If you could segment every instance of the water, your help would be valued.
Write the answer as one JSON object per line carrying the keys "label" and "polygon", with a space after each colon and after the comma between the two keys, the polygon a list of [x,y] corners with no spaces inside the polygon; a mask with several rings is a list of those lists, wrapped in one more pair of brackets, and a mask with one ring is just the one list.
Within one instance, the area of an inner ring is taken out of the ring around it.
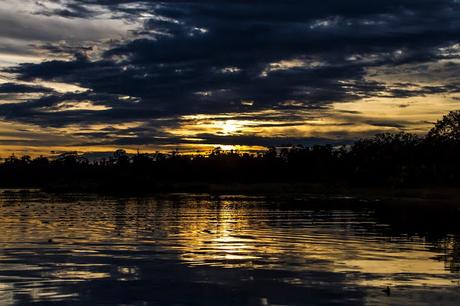
{"label": "water", "polygon": [[[53,305],[87,305],[106,304],[131,305],[460,305],[460,229],[457,223],[460,212],[455,204],[364,202],[347,198],[327,200],[308,197],[274,198],[236,196],[174,195],[151,198],[118,198],[82,195],[53,196],[37,192],[21,193],[0,193],[0,305],[24,305],[28,304]],[[389,294],[383,291],[388,285],[391,290]]]}

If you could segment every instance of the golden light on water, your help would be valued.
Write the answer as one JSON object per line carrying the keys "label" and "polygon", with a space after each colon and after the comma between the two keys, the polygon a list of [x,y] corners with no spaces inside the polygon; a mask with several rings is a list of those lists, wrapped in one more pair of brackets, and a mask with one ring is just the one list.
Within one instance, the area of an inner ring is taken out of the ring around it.
{"label": "golden light on water", "polygon": [[[4,206],[0,216],[2,230],[0,236],[2,248],[12,248],[22,234],[30,237],[27,246],[33,253],[35,242],[46,241],[49,236],[66,238],[56,238],[55,247],[64,252],[70,251],[80,257],[89,256],[105,258],[105,251],[112,249],[111,242],[117,242],[117,251],[126,254],[139,250],[135,243],[141,243],[146,248],[163,252],[168,250],[178,252],[180,261],[192,266],[211,266],[227,268],[239,268],[288,269],[294,271],[328,271],[340,273],[359,273],[364,276],[355,280],[361,285],[368,286],[399,285],[422,286],[443,286],[452,285],[454,275],[446,269],[445,262],[434,258],[441,255],[441,251],[428,250],[428,246],[423,239],[415,237],[409,241],[400,240],[390,241],[382,240],[377,233],[368,232],[364,238],[349,231],[343,232],[339,222],[318,216],[319,219],[302,219],[297,211],[264,210],[260,205],[261,199],[240,196],[236,199],[222,197],[214,202],[202,197],[181,200],[183,205],[177,206],[173,203],[147,199],[139,200],[134,199],[113,201],[107,200],[99,205],[94,205],[91,199],[57,205],[41,203],[30,204],[27,213],[22,213],[13,206]],[[48,276],[60,279],[83,280],[112,277],[103,263],[89,263],[82,265],[65,264]],[[128,277],[136,271],[122,269],[120,273]],[[345,218],[351,218],[349,212],[343,212]],[[335,211],[336,218],[340,218],[341,212]],[[23,229],[20,234],[16,231],[19,226]],[[67,222],[71,222],[72,226],[62,226]]]}

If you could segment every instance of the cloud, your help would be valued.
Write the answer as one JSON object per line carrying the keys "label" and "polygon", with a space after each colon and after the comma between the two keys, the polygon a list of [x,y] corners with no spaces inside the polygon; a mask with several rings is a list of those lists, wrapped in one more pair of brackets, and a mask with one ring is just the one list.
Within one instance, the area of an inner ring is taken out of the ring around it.
{"label": "cloud", "polygon": [[94,41],[105,38],[120,38],[128,28],[123,23],[112,20],[96,20],[92,19],[88,20],[71,20],[64,18],[58,18],[55,16],[45,16],[29,14],[16,9],[17,10],[0,10],[0,37],[3,39],[7,38],[16,40],[50,42],[57,42],[62,40],[71,41]]}
{"label": "cloud", "polygon": [[[402,79],[399,83],[380,76],[396,70],[407,76],[409,67],[438,67],[439,72],[454,75],[459,70],[456,64],[439,64],[443,61],[453,61],[460,56],[454,46],[458,42],[460,3],[448,0],[388,0],[372,6],[365,0],[343,1],[336,0],[306,1],[295,0],[281,1],[158,1],[60,0],[51,5],[40,1],[31,20],[18,19],[21,15],[1,17],[0,36],[42,42],[42,52],[72,54],[70,58],[23,64],[5,69],[22,81],[49,81],[73,84],[89,89],[85,93],[65,94],[43,91],[44,96],[21,103],[0,105],[0,115],[8,120],[58,127],[81,123],[107,123],[114,124],[137,120],[147,123],[172,118],[179,122],[182,116],[201,114],[234,114],[265,111],[294,112],[316,111],[329,108],[334,103],[346,102],[375,97],[400,98],[459,92],[460,80],[451,78],[449,83],[423,84]],[[107,38],[118,31],[112,27],[117,17],[120,24],[143,23],[133,31],[130,39],[113,41],[101,49],[93,49],[85,43],[89,40]],[[152,137],[146,138],[133,132],[136,137],[120,138],[120,142],[132,142],[136,139],[148,139],[154,143],[157,136],[163,137],[161,129],[151,128]],[[94,109],[58,108],[70,100],[75,105],[90,102]],[[251,137],[232,138],[245,144],[266,143],[266,139],[253,142]],[[70,36],[81,43],[71,46],[57,42]],[[286,127],[296,117],[283,118]],[[26,32],[17,24],[37,29]],[[216,136],[215,141],[225,142],[227,138]],[[404,127],[398,123],[391,125],[397,128]],[[61,109],[53,113],[48,109]],[[200,135],[210,140],[210,135]]]}
{"label": "cloud", "polygon": [[4,84],[0,84],[0,93],[49,93],[53,92],[53,90],[49,88],[41,86],[35,85],[29,85],[13,83],[2,83]]}

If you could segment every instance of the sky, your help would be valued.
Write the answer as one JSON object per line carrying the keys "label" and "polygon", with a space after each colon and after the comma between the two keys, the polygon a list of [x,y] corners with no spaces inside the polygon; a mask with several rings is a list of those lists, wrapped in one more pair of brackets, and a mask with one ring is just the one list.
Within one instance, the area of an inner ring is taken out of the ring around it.
{"label": "sky", "polygon": [[460,0],[263,0],[171,0],[167,1],[111,0],[1,0],[0,5],[0,156],[15,154],[48,154],[52,151],[106,152],[121,148],[131,151],[169,151],[177,148],[184,152],[206,151],[218,146],[225,149],[260,150],[265,147],[295,144],[345,144],[377,133],[402,131],[425,134],[435,121],[451,110],[460,109]]}

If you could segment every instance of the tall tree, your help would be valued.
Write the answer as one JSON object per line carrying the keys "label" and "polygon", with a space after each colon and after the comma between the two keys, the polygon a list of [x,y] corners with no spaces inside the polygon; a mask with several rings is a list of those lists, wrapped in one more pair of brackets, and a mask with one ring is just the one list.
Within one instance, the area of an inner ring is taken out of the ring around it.
{"label": "tall tree", "polygon": [[430,130],[427,136],[427,139],[432,140],[438,140],[443,141],[456,142],[460,141],[460,110],[452,111],[446,115],[440,120],[436,123],[434,127]]}

